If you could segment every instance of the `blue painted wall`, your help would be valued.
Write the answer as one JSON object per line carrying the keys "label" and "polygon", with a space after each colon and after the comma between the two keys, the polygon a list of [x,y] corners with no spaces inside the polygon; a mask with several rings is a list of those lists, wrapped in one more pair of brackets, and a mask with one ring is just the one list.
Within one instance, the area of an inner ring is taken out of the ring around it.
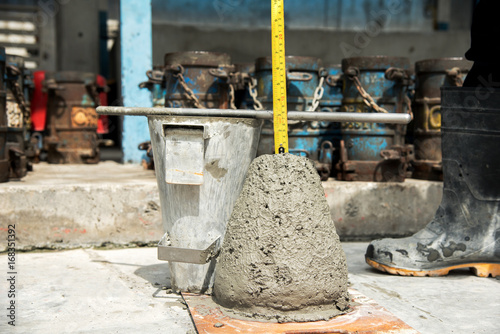
{"label": "blue painted wall", "polygon": [[[151,0],[120,0],[120,14],[121,18],[120,22],[121,64],[121,88],[124,106],[129,107],[139,106],[144,107],[152,107],[151,93],[144,89],[140,89],[138,85],[145,80],[145,73],[152,68],[152,31]],[[145,151],[141,151],[137,148],[139,143],[149,140],[150,137],[146,117],[140,116],[125,116],[123,122],[123,133],[122,148],[124,155],[124,162],[140,163]]]}
{"label": "blue painted wall", "polygon": [[[285,21],[288,28],[297,29],[315,29],[320,28],[346,30],[357,30],[364,29],[367,23],[374,20],[385,20],[384,31],[433,31],[433,22],[431,12],[427,11],[429,0],[289,0],[285,0]],[[231,29],[270,28],[270,7],[271,1],[265,0],[152,0],[153,12],[153,22],[159,24],[163,23],[187,25],[198,25],[218,27],[225,27]]]}

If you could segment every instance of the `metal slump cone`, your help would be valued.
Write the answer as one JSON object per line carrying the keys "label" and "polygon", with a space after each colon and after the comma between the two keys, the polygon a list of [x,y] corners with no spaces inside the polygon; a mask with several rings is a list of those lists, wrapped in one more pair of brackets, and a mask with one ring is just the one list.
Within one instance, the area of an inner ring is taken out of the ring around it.
{"label": "metal slump cone", "polygon": [[242,191],[236,203],[229,221],[222,248],[216,266],[214,288],[214,300],[226,311],[255,320],[269,320],[281,322],[300,322],[326,320],[349,310],[349,295],[347,291],[347,268],[345,256],[333,223],[320,179],[309,159],[288,154],[259,156],[250,166]]}

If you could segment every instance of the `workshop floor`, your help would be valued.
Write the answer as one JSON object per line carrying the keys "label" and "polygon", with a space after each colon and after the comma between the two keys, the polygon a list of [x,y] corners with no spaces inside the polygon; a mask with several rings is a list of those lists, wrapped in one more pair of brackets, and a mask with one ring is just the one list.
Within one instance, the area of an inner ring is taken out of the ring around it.
{"label": "workshop floor", "polygon": [[[16,259],[16,330],[8,325],[4,315],[0,323],[0,333],[196,333],[188,311],[181,301],[180,296],[169,292],[168,263],[156,260],[156,248],[131,248],[111,250],[81,249],[56,252],[40,252],[18,253]],[[500,316],[500,280],[492,278],[478,278],[466,271],[458,271],[446,277],[424,278],[390,276],[373,270],[364,263],[364,252],[368,243],[344,243],[343,246],[347,256],[351,286],[374,300],[421,333],[498,333],[498,320]],[[2,277],[0,306],[6,313],[8,281]],[[7,254],[0,254],[1,267],[7,268]]]}

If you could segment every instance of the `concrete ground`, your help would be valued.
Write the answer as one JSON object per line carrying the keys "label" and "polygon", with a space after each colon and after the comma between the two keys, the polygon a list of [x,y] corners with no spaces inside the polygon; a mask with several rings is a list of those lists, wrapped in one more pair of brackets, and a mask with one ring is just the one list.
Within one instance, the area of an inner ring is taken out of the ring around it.
{"label": "concrete ground", "polygon": [[[15,284],[16,328],[9,326],[5,315],[0,318],[0,333],[165,333],[196,333],[189,314],[179,295],[167,291],[170,285],[168,263],[156,260],[156,248],[136,248],[105,250],[88,248],[63,251],[17,253],[15,262],[16,278]],[[478,278],[466,271],[457,271],[446,277],[431,278],[401,277],[380,273],[365,265],[363,255],[368,243],[342,243],[348,259],[349,278],[353,288],[373,299],[415,329],[425,334],[462,333],[499,333],[498,320],[500,316],[500,280],[492,278]],[[6,291],[12,288],[7,281],[8,257],[5,253],[0,255],[1,279],[0,310],[5,314],[9,302]]]}
{"label": "concrete ground", "polygon": [[[116,245],[145,244],[154,245],[163,235],[159,193],[154,171],[144,169],[139,165],[123,164],[107,161],[94,165],[53,165],[42,163],[34,165],[34,171],[19,181],[0,183],[0,216],[4,225],[16,224],[16,248],[26,250],[45,248],[54,249],[78,248],[84,246],[97,246],[111,243]],[[342,240],[370,240],[379,236],[406,236],[418,231],[431,220],[442,196],[442,182],[436,182],[408,179],[404,183],[344,182],[331,179],[323,183],[333,221]],[[7,232],[4,226],[0,226],[0,252],[6,249],[5,237]]]}

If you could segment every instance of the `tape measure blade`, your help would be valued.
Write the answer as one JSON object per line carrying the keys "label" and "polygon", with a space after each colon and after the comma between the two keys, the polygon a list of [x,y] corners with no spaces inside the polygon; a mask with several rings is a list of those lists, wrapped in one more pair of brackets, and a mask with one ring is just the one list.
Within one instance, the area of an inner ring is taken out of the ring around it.
{"label": "tape measure blade", "polygon": [[284,11],[283,0],[272,0],[272,66],[273,88],[273,111],[274,131],[275,153],[288,153],[287,105],[286,90],[286,72],[285,49],[284,24]]}

